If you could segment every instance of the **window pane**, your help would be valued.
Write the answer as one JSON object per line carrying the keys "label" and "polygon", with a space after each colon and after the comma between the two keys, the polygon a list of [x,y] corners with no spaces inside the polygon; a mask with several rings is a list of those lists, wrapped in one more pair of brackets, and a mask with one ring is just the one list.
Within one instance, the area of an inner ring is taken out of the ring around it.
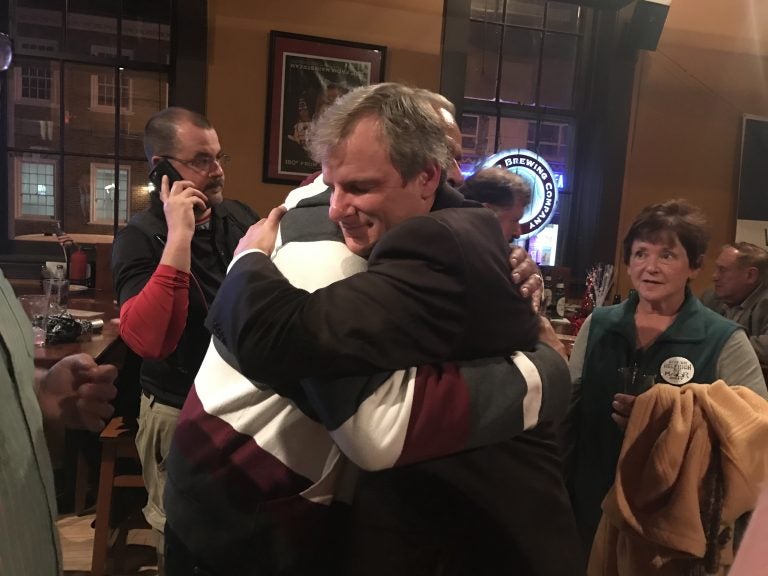
{"label": "window pane", "polygon": [[121,110],[120,146],[123,157],[140,159],[144,157],[143,142],[143,129],[150,116],[161,109],[167,107],[167,78],[165,73],[150,72],[127,70],[122,75],[130,80],[131,94],[131,107],[129,111],[123,106]]}
{"label": "window pane", "polygon": [[94,2],[87,0],[68,0],[67,26],[68,24],[67,48],[69,52],[80,55],[99,56],[105,58],[117,58],[117,36],[118,24],[117,19],[120,3],[116,2]]}
{"label": "window pane", "polygon": [[470,22],[470,38],[467,57],[467,63],[465,93],[465,97],[489,100],[496,100],[496,81],[498,73],[498,61],[500,49],[501,33],[501,26],[483,23]]}
{"label": "window pane", "polygon": [[573,93],[578,44],[578,37],[547,33],[544,39],[544,52],[541,83],[540,104],[544,106],[566,109],[573,108]]}
{"label": "window pane", "polygon": [[[115,182],[112,178],[114,167],[113,162],[94,157],[69,156],[64,159],[64,186],[65,198],[59,214],[64,231],[75,233],[112,234],[113,228],[113,203],[107,206],[102,203],[105,193],[104,187]],[[146,161],[121,161],[121,169],[123,173],[120,184],[120,207],[128,206],[128,219],[133,214],[149,206],[149,191],[146,180],[148,170]],[[92,211],[94,203],[102,213],[109,212],[109,216],[101,223],[92,222]],[[95,171],[97,166],[105,170],[100,183],[100,190],[95,183]],[[93,199],[94,189],[101,200],[97,202]],[[126,170],[129,177],[127,184],[124,177]],[[124,210],[121,210],[121,220],[125,219]],[[104,176],[109,176],[108,182],[104,181]]]}
{"label": "window pane", "polygon": [[59,63],[44,60],[17,58],[9,76],[10,84],[9,89],[14,98],[8,98],[11,109],[12,128],[8,136],[9,145],[21,148],[29,148],[50,150],[58,148],[60,136],[59,79]]}
{"label": "window pane", "polygon": [[506,23],[523,26],[542,28],[544,24],[545,0],[508,0],[507,4]]}
{"label": "window pane", "polygon": [[15,16],[11,21],[15,20],[14,47],[18,54],[48,54],[57,53],[62,47],[64,25],[64,0],[17,0]]}
{"label": "window pane", "polygon": [[67,152],[114,155],[115,151],[114,133],[115,127],[115,110],[114,103],[109,105],[110,98],[114,101],[114,84],[112,83],[114,68],[72,64],[65,64],[64,90],[65,114],[64,148]]}
{"label": "window pane", "polygon": [[570,153],[573,131],[572,126],[568,123],[549,121],[542,121],[538,127],[538,146],[535,138],[536,122],[531,120],[528,138],[527,147],[541,156],[548,162],[553,171],[559,191],[569,191],[571,183],[568,176],[569,170]]}
{"label": "window pane", "polygon": [[23,220],[53,220],[56,213],[56,186],[57,162],[53,157],[37,154],[21,154],[9,156],[9,172],[11,188],[14,192],[16,208],[16,233],[21,234],[40,233],[47,230],[41,229],[40,223],[30,222],[24,224]]}
{"label": "window pane", "polygon": [[541,32],[516,28],[507,28],[505,32],[500,97],[502,101],[531,105],[535,105],[536,84],[539,67],[540,50],[542,38]]}
{"label": "window pane", "polygon": [[575,33],[580,31],[582,19],[581,20],[582,9],[577,5],[554,2],[548,2],[547,9],[546,28],[550,30]]}
{"label": "window pane", "polygon": [[112,232],[112,227],[96,230],[88,226],[90,219],[90,167],[92,163],[98,161],[92,158],[77,156],[65,156],[63,160],[64,201],[59,212],[62,229],[68,233],[104,233],[108,234]]}
{"label": "window pane", "polygon": [[492,116],[472,114],[462,114],[459,124],[462,133],[463,159],[460,168],[464,174],[473,172],[477,164],[495,152],[496,126],[496,118]]}
{"label": "window pane", "polygon": [[[115,200],[118,196],[114,174],[114,168],[106,164],[92,164],[91,169],[91,221],[95,223],[112,223],[114,219]],[[130,176],[128,167],[121,167],[119,174],[119,210],[118,222],[122,224],[127,221]]]}
{"label": "window pane", "polygon": [[151,189],[147,178],[149,171],[148,163],[144,160],[136,160],[129,162],[124,162],[123,165],[128,166],[131,174],[130,188],[128,195],[129,219],[133,215],[144,210],[150,206],[150,195]]}
{"label": "window pane", "polygon": [[170,36],[171,0],[133,0],[129,2],[123,2],[122,43],[122,55],[129,60],[162,64],[170,64]]}
{"label": "window pane", "polygon": [[503,4],[502,0],[471,0],[470,11],[470,18],[493,22],[501,23],[503,19]]}
{"label": "window pane", "polygon": [[501,122],[499,146],[499,151],[520,148],[524,149],[528,147],[528,137],[530,121],[524,119],[506,118],[501,118]]}

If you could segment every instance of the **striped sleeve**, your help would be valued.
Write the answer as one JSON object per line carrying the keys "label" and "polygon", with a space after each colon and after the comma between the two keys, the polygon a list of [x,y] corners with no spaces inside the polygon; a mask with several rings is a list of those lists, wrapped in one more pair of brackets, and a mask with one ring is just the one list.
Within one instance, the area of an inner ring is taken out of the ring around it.
{"label": "striped sleeve", "polygon": [[566,364],[557,352],[545,345],[539,345],[534,352],[516,354],[511,357],[409,369],[367,378],[349,378],[332,381],[306,381],[304,387],[310,403],[340,449],[356,464],[365,470],[378,470],[413,463],[507,440],[546,421],[557,423],[562,419],[570,391],[570,382]]}

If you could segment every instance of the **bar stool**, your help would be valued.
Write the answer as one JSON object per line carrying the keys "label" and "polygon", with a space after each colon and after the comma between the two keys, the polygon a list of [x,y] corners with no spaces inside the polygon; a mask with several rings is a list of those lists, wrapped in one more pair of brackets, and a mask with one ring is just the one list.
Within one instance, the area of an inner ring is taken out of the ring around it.
{"label": "bar stool", "polygon": [[103,576],[105,572],[110,532],[110,520],[112,508],[113,492],[114,488],[144,488],[144,483],[141,474],[116,474],[116,466],[118,459],[125,458],[139,462],[139,458],[135,443],[135,430],[126,426],[122,417],[114,417],[100,434],[100,441],[102,445],[98,492],[96,505],[94,541],[91,572],[91,576]]}

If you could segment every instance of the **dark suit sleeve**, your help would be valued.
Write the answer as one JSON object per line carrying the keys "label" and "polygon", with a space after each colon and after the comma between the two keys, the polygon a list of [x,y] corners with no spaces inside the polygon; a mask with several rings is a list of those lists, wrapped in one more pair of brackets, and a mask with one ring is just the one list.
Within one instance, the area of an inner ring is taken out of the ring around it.
{"label": "dark suit sleeve", "polygon": [[[368,271],[335,283],[311,294],[292,286],[263,253],[246,255],[235,263],[221,287],[209,315],[207,324],[212,333],[233,355],[239,370],[248,377],[270,383],[311,376],[318,378],[340,377],[438,362],[449,358],[453,360],[473,359],[461,355],[470,315],[476,310],[469,303],[469,286],[483,280],[471,277],[470,258],[449,227],[430,218],[416,218],[403,223],[380,240],[370,258]],[[523,334],[516,331],[514,316],[497,320],[507,324],[507,338],[500,340],[491,335],[478,356],[473,349],[471,357],[506,355],[516,349],[529,348],[535,340],[525,321],[521,324]],[[514,306],[527,308],[527,303],[518,295]]]}

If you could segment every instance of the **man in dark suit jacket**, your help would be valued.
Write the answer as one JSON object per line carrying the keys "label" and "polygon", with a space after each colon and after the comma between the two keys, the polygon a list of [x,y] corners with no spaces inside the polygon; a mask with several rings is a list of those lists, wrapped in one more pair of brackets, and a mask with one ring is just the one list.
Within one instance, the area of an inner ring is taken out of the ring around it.
{"label": "man in dark suit jacket", "polygon": [[[322,121],[313,135],[314,155],[323,165],[324,180],[333,188],[329,217],[341,227],[346,245],[357,255],[368,256],[368,271],[310,294],[292,287],[268,259],[282,211],[273,211],[268,220],[250,230],[238,248],[239,254],[210,313],[208,327],[243,375],[272,384],[274,389],[289,396],[303,378],[345,376],[451,359],[462,360],[502,355],[533,347],[538,329],[538,319],[508,279],[507,246],[495,217],[444,184],[444,175],[450,160],[440,122],[431,106],[410,89],[391,84],[362,88],[342,99]],[[576,560],[575,535],[560,475],[554,439],[544,431],[537,431],[512,446],[507,443],[384,473],[369,474],[360,496],[351,564],[346,571],[401,573],[483,573],[502,562],[527,574],[574,574],[567,557]],[[537,538],[532,516],[557,528],[560,535],[560,566],[553,566],[547,541]]]}

